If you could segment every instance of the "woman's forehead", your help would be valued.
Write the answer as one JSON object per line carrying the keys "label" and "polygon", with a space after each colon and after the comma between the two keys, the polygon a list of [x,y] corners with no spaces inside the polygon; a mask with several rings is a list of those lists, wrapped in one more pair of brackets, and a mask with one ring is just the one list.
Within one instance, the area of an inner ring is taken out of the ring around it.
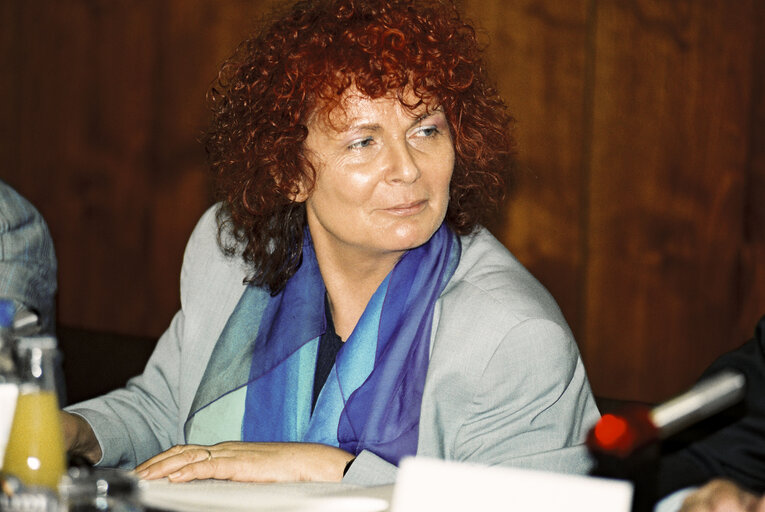
{"label": "woman's forehead", "polygon": [[411,88],[407,88],[402,91],[391,91],[387,94],[377,98],[373,98],[354,87],[350,87],[343,92],[339,101],[334,104],[318,108],[308,118],[308,126],[322,124],[337,131],[342,131],[359,120],[376,113],[387,112],[392,113],[397,110],[405,115],[415,119],[438,108],[437,102],[416,95]]}

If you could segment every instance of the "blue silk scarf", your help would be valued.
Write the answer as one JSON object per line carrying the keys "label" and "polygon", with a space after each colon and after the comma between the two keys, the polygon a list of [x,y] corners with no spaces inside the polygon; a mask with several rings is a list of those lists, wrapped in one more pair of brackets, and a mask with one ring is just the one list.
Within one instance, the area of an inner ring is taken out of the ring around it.
{"label": "blue silk scarf", "polygon": [[187,442],[206,444],[227,440],[286,442],[291,441],[316,442],[336,446],[356,455],[366,449],[396,465],[402,456],[416,453],[421,402],[428,365],[432,321],[436,301],[456,269],[460,254],[459,239],[443,224],[427,243],[406,253],[374,293],[353,332],[338,353],[333,367],[311,413],[313,383],[319,339],[326,329],[324,302],[325,289],[309,233],[304,240],[301,266],[280,293],[272,297],[260,288],[248,286],[218,340],[197,393],[185,430]]}

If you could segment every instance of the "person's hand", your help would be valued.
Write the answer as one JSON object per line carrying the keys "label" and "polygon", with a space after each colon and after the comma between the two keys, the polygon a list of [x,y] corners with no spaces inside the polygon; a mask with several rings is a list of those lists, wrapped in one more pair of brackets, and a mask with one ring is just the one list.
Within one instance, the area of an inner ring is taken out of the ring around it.
{"label": "person's hand", "polygon": [[679,512],[765,512],[765,497],[759,498],[727,480],[715,479],[703,486],[685,499]]}
{"label": "person's hand", "polygon": [[137,475],[143,479],[156,479],[165,477],[174,482],[181,482],[199,479],[213,479],[258,482],[303,481],[340,481],[347,463],[352,459],[353,455],[338,448],[326,445],[309,443],[257,443],[232,441],[220,443],[212,446],[190,445],[178,445],[145,461],[136,468]]}
{"label": "person's hand", "polygon": [[80,416],[61,411],[60,418],[64,439],[65,448],[69,453],[82,456],[90,462],[94,464],[100,460],[102,456],[102,450],[90,425]]}

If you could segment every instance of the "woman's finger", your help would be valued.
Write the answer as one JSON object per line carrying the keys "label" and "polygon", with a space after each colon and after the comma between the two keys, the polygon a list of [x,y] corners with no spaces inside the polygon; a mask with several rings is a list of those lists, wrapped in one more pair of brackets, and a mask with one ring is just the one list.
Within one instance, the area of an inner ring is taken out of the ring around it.
{"label": "woman's finger", "polygon": [[257,478],[242,478],[243,474],[237,468],[241,469],[241,463],[235,459],[225,457],[223,458],[213,458],[186,465],[168,475],[168,479],[172,482],[186,482],[194,480],[212,479],[227,480],[257,481]]}
{"label": "woman's finger", "polygon": [[181,467],[176,471],[167,474],[167,478],[173,482],[185,482],[193,480],[212,479],[248,482],[272,482],[294,480],[298,480],[294,460],[290,461],[282,457],[272,449],[261,451],[256,448],[247,452],[237,449],[230,452],[222,451],[212,451],[211,459],[188,464]]}
{"label": "woman's finger", "polygon": [[154,456],[150,458],[138,465],[135,469],[136,472],[139,472],[156,463],[169,457],[177,454],[182,452],[188,445],[175,445],[169,449]]}
{"label": "woman's finger", "polygon": [[175,445],[167,450],[158,454],[143,462],[134,469],[137,473],[148,467],[170,457],[178,455],[182,453],[194,450],[206,450],[211,451],[213,447],[198,445]]}
{"label": "woman's finger", "polygon": [[140,466],[136,468],[138,478],[146,479],[153,479],[162,478],[176,472],[186,466],[202,462],[209,462],[212,458],[212,453],[208,448],[200,446],[173,448],[147,461]]}

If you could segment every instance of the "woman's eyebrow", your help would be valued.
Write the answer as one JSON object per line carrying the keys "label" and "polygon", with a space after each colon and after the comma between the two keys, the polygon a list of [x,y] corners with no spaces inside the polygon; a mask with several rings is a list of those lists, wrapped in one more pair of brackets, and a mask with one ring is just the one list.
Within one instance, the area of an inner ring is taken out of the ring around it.
{"label": "woman's eyebrow", "polygon": [[[363,119],[359,119],[357,125],[355,121],[351,121],[346,128],[338,131],[338,133],[346,133],[354,131],[365,131],[378,132],[383,129],[379,123],[372,122],[368,122]],[[442,108],[439,107],[434,109],[424,112],[414,118],[410,126],[414,126],[428,118],[443,112]]]}
{"label": "woman's eyebrow", "polygon": [[347,132],[359,130],[376,131],[381,131],[381,125],[377,123],[361,122],[358,124],[351,124],[345,131]]}
{"label": "woman's eyebrow", "polygon": [[414,120],[413,124],[419,123],[428,118],[444,112],[442,107],[438,107],[433,109],[428,110],[417,116]]}

